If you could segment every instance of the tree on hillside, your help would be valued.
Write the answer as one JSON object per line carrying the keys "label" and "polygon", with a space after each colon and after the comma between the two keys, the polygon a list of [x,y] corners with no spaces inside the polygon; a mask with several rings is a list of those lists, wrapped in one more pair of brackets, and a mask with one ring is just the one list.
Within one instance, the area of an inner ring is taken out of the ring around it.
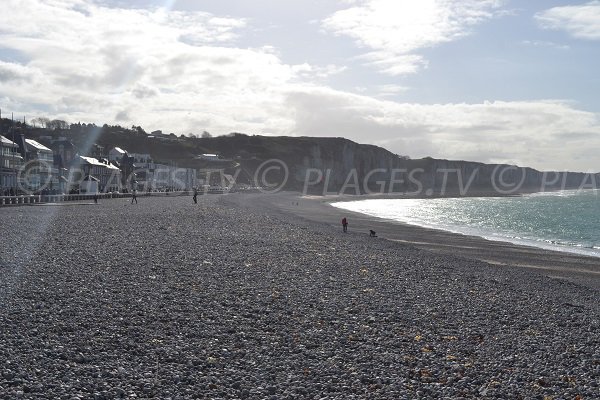
{"label": "tree on hillside", "polygon": [[46,117],[38,117],[31,119],[30,123],[31,122],[34,126],[38,125],[43,128],[46,128],[48,123],[50,122],[50,119]]}
{"label": "tree on hillside", "polygon": [[202,135],[200,136],[203,138],[210,138],[213,136],[207,131],[203,131]]}
{"label": "tree on hillside", "polygon": [[75,132],[80,133],[82,130],[82,125],[79,121],[77,124],[70,124],[69,129],[73,132]]}
{"label": "tree on hillside", "polygon": [[145,130],[140,126],[132,125],[131,127],[131,131],[136,132],[134,133],[146,135],[147,134]]}
{"label": "tree on hillside", "polygon": [[69,124],[66,121],[62,120],[55,119],[46,123],[46,128],[52,130],[65,130],[69,128]]}

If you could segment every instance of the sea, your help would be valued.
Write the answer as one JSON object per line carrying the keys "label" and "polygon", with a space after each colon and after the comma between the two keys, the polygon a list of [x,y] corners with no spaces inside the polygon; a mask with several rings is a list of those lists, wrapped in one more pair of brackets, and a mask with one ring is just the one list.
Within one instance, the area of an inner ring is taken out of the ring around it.
{"label": "sea", "polygon": [[331,204],[336,207],[394,221],[463,234],[482,237],[486,239],[504,241],[554,250],[570,252],[600,257],[600,190],[579,190],[536,193],[512,197],[476,197],[421,199],[369,199],[357,201],[339,202]]}

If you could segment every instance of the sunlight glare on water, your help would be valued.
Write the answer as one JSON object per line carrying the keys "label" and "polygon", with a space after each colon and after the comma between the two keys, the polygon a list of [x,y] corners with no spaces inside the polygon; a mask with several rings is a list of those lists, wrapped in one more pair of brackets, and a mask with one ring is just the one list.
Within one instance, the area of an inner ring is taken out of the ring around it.
{"label": "sunlight glare on water", "polygon": [[352,211],[386,219],[432,228],[441,229],[463,234],[475,235],[494,240],[500,240],[552,249],[600,256],[600,193],[596,190],[540,193],[518,197],[456,198],[434,199],[378,199],[335,203],[334,206]]}

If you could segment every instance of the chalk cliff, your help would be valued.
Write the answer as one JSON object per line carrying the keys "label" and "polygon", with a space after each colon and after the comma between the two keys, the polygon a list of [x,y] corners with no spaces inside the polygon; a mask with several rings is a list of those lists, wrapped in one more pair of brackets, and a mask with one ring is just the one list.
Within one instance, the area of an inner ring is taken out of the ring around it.
{"label": "chalk cliff", "polygon": [[480,193],[494,193],[502,195],[564,189],[595,188],[596,183],[600,184],[600,175],[573,172],[539,171],[531,168],[502,164],[487,164],[467,161],[426,158],[422,159],[411,159],[397,155],[377,146],[358,144],[343,138],[309,138],[314,142],[303,154],[285,155],[282,159],[289,161],[291,179],[286,187],[315,193],[344,191],[349,194],[369,192],[421,192],[428,195],[449,194],[473,195]]}

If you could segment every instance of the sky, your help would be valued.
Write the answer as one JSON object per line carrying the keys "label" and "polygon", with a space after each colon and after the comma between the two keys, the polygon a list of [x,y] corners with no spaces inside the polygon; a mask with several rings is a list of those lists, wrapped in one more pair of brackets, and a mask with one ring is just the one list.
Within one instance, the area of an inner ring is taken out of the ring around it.
{"label": "sky", "polygon": [[42,117],[67,121],[127,126],[140,125],[148,132],[159,129],[166,133],[223,135],[232,132],[265,135],[345,137],[357,142],[379,145],[399,155],[517,164],[544,170],[600,171],[600,1],[508,0],[139,0],[2,0],[3,12],[0,18],[0,108],[4,117],[13,112],[16,119]]}

